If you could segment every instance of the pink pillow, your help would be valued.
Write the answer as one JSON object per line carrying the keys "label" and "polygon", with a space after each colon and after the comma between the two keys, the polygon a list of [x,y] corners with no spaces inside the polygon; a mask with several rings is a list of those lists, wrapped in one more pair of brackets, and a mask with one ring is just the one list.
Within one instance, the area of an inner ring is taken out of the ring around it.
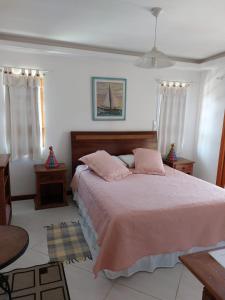
{"label": "pink pillow", "polygon": [[101,151],[95,151],[97,152],[81,157],[79,160],[86,164],[91,169],[94,171],[101,177],[107,181],[119,180],[127,176],[131,173],[128,168],[125,167],[121,161],[113,159],[113,157],[105,151],[103,150],[99,150]]}
{"label": "pink pillow", "polygon": [[162,160],[161,154],[159,151],[150,149],[138,148],[133,150],[135,162],[135,173],[147,174],[158,175],[165,175],[165,171]]}

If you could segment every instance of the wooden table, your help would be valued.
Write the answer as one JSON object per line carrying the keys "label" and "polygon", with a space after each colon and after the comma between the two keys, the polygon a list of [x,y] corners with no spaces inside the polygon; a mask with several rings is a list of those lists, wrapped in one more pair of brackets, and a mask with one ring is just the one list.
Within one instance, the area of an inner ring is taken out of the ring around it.
{"label": "wooden table", "polygon": [[225,300],[225,268],[220,265],[215,259],[208,254],[208,251],[202,251],[204,252],[195,253],[181,256],[180,259],[183,263],[197,278],[204,286],[202,300]]}
{"label": "wooden table", "polygon": [[[22,228],[16,226],[0,225],[0,269],[4,268],[15,261],[17,259],[24,253],[28,246],[29,242],[29,237],[27,232]],[[8,292],[9,299],[11,299],[11,293],[9,285],[7,279],[4,275],[0,274],[0,286],[7,294]]]}

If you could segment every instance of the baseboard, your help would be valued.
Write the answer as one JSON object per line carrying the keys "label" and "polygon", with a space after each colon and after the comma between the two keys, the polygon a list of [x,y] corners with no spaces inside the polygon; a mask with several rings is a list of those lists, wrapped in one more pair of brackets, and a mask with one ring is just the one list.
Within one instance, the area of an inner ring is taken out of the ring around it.
{"label": "baseboard", "polygon": [[[23,195],[11,196],[11,201],[15,201],[26,200],[34,199],[36,195],[37,194],[25,194],[27,195]],[[72,190],[68,190],[67,193],[67,195],[72,195]]]}
{"label": "baseboard", "polygon": [[26,200],[34,199],[36,195],[34,194],[26,194],[28,195],[23,195],[11,196],[11,201],[15,201]]}

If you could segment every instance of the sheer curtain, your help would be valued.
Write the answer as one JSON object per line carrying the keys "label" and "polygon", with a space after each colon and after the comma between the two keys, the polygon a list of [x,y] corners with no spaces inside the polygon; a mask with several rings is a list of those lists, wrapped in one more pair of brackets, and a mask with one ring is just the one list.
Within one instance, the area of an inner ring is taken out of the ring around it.
{"label": "sheer curtain", "polygon": [[170,148],[171,143],[174,143],[177,154],[181,153],[183,146],[184,123],[185,117],[186,100],[187,92],[187,86],[167,86],[161,85],[160,88],[159,98],[158,113],[158,141],[159,149],[163,156],[167,154]]}
{"label": "sheer curtain", "polygon": [[30,73],[26,75],[24,71],[22,74],[14,74],[10,71],[5,70],[3,76],[3,83],[5,87],[5,93],[6,137],[7,151],[10,153],[13,160],[24,158],[29,158],[35,160],[40,159],[41,153],[41,122],[39,94],[40,78],[38,73],[34,76]]}

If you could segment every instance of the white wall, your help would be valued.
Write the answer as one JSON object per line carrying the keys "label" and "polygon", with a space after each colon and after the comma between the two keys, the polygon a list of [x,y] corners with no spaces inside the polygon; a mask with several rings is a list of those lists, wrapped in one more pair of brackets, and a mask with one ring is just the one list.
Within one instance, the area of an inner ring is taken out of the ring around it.
{"label": "white wall", "polygon": [[201,111],[199,119],[199,133],[197,147],[196,160],[197,162],[196,175],[201,178],[212,183],[216,183],[217,170],[218,164],[220,145],[222,132],[222,128],[225,106],[225,79],[220,80],[216,79],[225,73],[225,68],[222,67],[217,69],[210,71],[202,75],[202,90],[200,98],[201,98]]}
{"label": "white wall", "polygon": [[[69,173],[68,177],[71,178],[70,170],[71,162],[70,139],[69,131],[76,130],[113,130],[117,131],[128,130],[152,130],[152,124],[156,114],[156,101],[157,85],[155,79],[158,78],[172,80],[181,80],[192,81],[193,83],[189,89],[187,109],[185,125],[185,141],[183,155],[188,158],[192,159],[194,157],[195,129],[198,106],[199,81],[200,77],[199,73],[195,71],[170,69],[157,71],[141,69],[134,66],[131,61],[125,61],[95,57],[81,56],[52,56],[44,54],[34,54],[0,51],[0,65],[35,67],[49,71],[46,76],[45,93],[47,137],[47,145],[53,145],[58,160],[66,162],[69,169]],[[93,121],[91,111],[91,76],[95,76],[120,77],[127,78],[127,106],[126,121]],[[13,162],[11,167],[12,195],[35,193],[33,167],[31,162],[20,162]],[[0,85],[0,102],[3,96],[2,85]]]}

